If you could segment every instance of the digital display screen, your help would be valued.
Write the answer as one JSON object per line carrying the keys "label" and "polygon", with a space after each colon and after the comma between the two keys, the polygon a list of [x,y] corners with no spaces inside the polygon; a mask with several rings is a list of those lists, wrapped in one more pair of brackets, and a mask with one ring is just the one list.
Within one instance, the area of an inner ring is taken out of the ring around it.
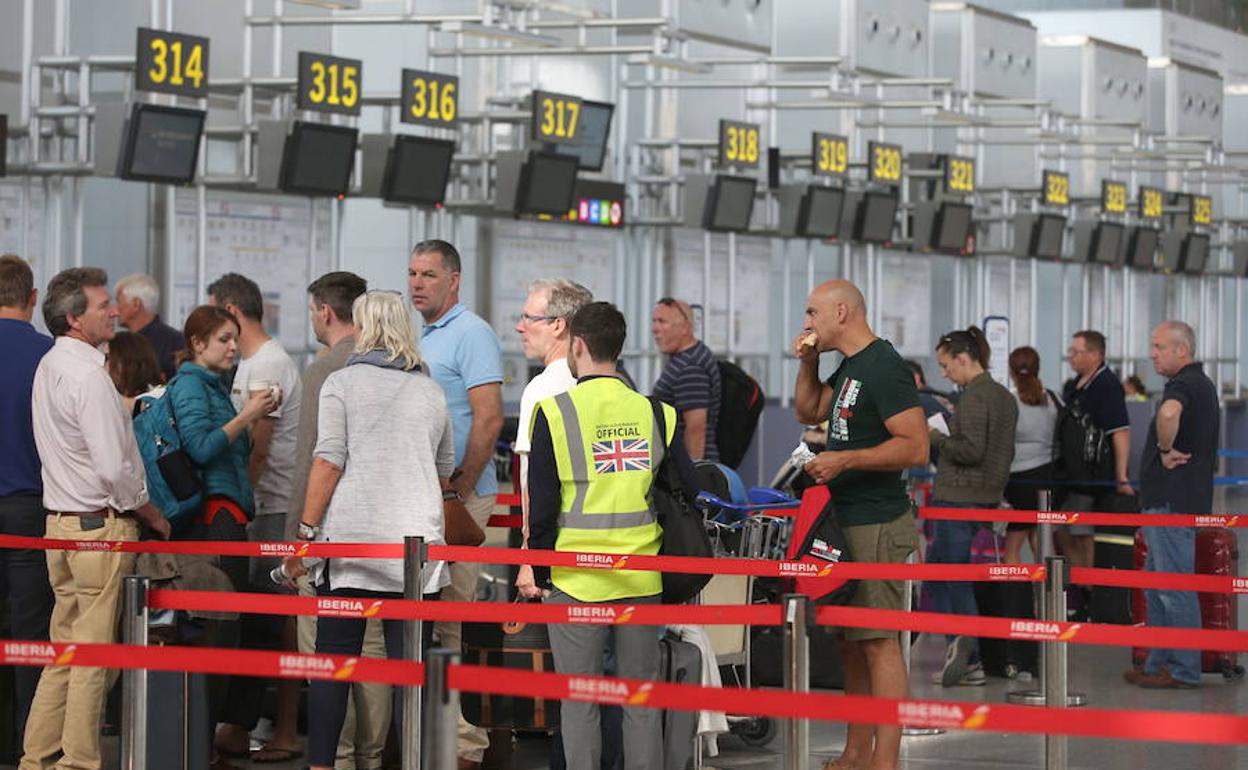
{"label": "digital display screen", "polygon": [[614,109],[614,104],[592,101],[583,101],[575,140],[564,144],[549,144],[547,149],[558,154],[575,157],[582,170],[600,171],[603,167]]}
{"label": "digital display screen", "polygon": [[1153,268],[1159,239],[1159,231],[1155,229],[1146,227],[1136,227],[1132,231],[1128,247],[1128,259],[1131,266],[1138,268]]}
{"label": "digital display screen", "polygon": [[754,198],[757,180],[751,177],[745,177],[718,175],[707,197],[703,224],[706,229],[717,231],[744,231],[748,229],[754,204]]}
{"label": "digital display screen", "polygon": [[205,116],[204,111],[136,103],[133,107],[128,123],[120,173],[121,178],[162,183],[189,184],[194,180],[198,159],[198,152]]}
{"label": "digital display screen", "polygon": [[943,202],[939,210],[932,236],[931,247],[939,251],[953,253],[961,253],[965,248],[972,225],[972,207],[968,205],[948,202]]}
{"label": "digital display screen", "polygon": [[1065,217],[1048,214],[1041,214],[1033,228],[1030,251],[1033,256],[1041,258],[1056,259],[1060,257],[1064,232],[1066,221]]}
{"label": "digital display screen", "polygon": [[575,187],[573,204],[565,219],[571,223],[600,227],[619,228],[625,224],[625,185],[613,182],[594,180],[578,180]]}
{"label": "digital display screen", "polygon": [[1095,229],[1089,256],[1090,260],[1102,264],[1118,264],[1118,256],[1122,246],[1124,226],[1120,224],[1111,222],[1099,222]]}
{"label": "digital display screen", "polygon": [[802,211],[799,216],[798,233],[803,236],[814,238],[835,238],[839,233],[844,197],[844,189],[812,185],[808,189],[802,201]]}
{"label": "digital display screen", "polygon": [[892,240],[898,205],[897,196],[893,193],[869,191],[864,194],[858,213],[855,229],[855,240],[876,243],[884,243]]}
{"label": "digital display screen", "polygon": [[578,164],[576,158],[548,153],[533,153],[524,164],[521,175],[516,205],[518,214],[530,214],[556,216],[565,216],[572,207],[574,190],[577,180]]}
{"label": "digital display screen", "polygon": [[7,144],[8,134],[7,115],[0,113],[0,177],[7,176]]}
{"label": "digital display screen", "polygon": [[451,141],[412,136],[397,136],[390,151],[383,181],[383,199],[392,202],[431,206],[439,205],[444,201],[455,145]]}
{"label": "digital display screen", "polygon": [[1198,274],[1204,271],[1207,263],[1210,244],[1209,236],[1192,233],[1186,239],[1183,248],[1181,270],[1186,273],[1193,274]]}
{"label": "digital display screen", "polygon": [[347,193],[354,164],[358,129],[298,121],[294,123],[291,134],[287,138],[282,159],[280,188],[284,191],[315,196],[339,196]]}

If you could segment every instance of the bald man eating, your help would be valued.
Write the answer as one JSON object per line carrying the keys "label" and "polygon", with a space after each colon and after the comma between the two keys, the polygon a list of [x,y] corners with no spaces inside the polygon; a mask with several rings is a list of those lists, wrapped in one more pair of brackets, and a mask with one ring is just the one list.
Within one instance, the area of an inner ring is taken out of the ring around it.
{"label": "bald man eating", "polygon": [[[928,430],[914,381],[903,360],[889,342],[875,336],[867,321],[866,304],[858,288],[846,280],[821,283],[808,298],[803,331],[794,341],[794,352],[800,362],[794,398],[797,420],[808,425],[829,420],[827,448],[805,466],[815,481],[830,487],[835,512],[854,561],[902,564],[919,545],[914,514],[901,471],[928,463]],[[907,697],[907,680],[897,631],[845,627],[841,646],[847,694],[901,699]],[[850,724],[843,754],[823,768],[891,770],[898,768],[901,731],[897,725]],[[850,605],[878,609],[904,610],[904,581],[861,580]],[[845,358],[827,382],[819,378],[819,357],[830,350],[840,352]]]}

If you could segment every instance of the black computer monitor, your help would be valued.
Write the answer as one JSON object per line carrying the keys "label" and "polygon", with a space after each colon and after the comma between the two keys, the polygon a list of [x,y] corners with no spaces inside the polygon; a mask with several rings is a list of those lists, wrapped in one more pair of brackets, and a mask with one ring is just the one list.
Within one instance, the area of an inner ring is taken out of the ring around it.
{"label": "black computer monitor", "polygon": [[341,196],[348,192],[355,159],[358,129],[350,127],[295,121],[285,143],[281,165],[279,187],[285,192],[316,196]]}
{"label": "black computer monitor", "polygon": [[600,171],[603,166],[615,105],[610,103],[583,100],[577,123],[577,138],[572,142],[547,144],[546,151],[575,157],[581,170]]}
{"label": "black computer monitor", "polygon": [[839,232],[842,209],[845,195],[843,188],[811,185],[801,200],[796,227],[797,234],[803,237],[814,238],[836,238]]}
{"label": "black computer monitor", "polygon": [[438,206],[444,201],[455,145],[453,141],[423,137],[402,135],[395,138],[395,142],[389,151],[382,186],[382,198],[389,202],[423,206]]}
{"label": "black computer monitor", "polygon": [[854,239],[862,242],[875,243],[886,243],[892,240],[898,206],[898,200],[896,192],[878,191],[866,191],[858,210],[854,230]]}
{"label": "black computer monitor", "polygon": [[1131,229],[1126,250],[1127,262],[1131,267],[1143,269],[1150,269],[1154,268],[1159,239],[1159,231],[1150,227],[1138,226]]}
{"label": "black computer monitor", "polygon": [[0,177],[7,176],[7,151],[8,129],[8,119],[6,114],[0,114]]}
{"label": "black computer monitor", "polygon": [[1121,264],[1119,258],[1121,251],[1125,229],[1122,224],[1114,222],[1099,222],[1093,230],[1087,257],[1089,261],[1104,264]]}
{"label": "black computer monitor", "polygon": [[1062,216],[1050,214],[1040,214],[1037,218],[1031,233],[1029,252],[1034,257],[1049,259],[1060,259],[1066,218]]}
{"label": "black computer monitor", "polygon": [[139,103],[134,103],[127,123],[118,175],[124,179],[161,183],[190,184],[194,179],[198,163],[198,154],[206,113],[200,110]]}
{"label": "black computer monitor", "polygon": [[716,176],[707,195],[703,215],[703,225],[705,229],[716,231],[733,231],[740,232],[748,230],[753,210],[757,180],[752,177],[734,176],[721,174]]}
{"label": "black computer monitor", "polygon": [[572,208],[578,168],[578,163],[575,157],[543,152],[533,152],[522,166],[516,200],[516,213],[522,215],[533,215],[566,216]]}
{"label": "black computer monitor", "polygon": [[973,227],[972,215],[973,209],[971,205],[946,201],[941,203],[933,224],[930,247],[935,250],[947,253],[960,254],[964,251]]}
{"label": "black computer monitor", "polygon": [[1210,246],[1210,238],[1207,234],[1191,233],[1184,240],[1180,254],[1179,271],[1190,274],[1201,274],[1205,269],[1207,264]]}

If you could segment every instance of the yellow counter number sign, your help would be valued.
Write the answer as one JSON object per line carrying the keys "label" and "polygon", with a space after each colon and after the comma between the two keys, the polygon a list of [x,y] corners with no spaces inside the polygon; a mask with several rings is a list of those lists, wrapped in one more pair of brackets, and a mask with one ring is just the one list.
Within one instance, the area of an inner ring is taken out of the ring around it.
{"label": "yellow counter number sign", "polygon": [[847,173],[849,151],[847,138],[843,136],[825,133],[813,133],[812,165],[815,175],[832,176],[843,176]]}
{"label": "yellow counter number sign", "polygon": [[760,158],[760,128],[757,124],[720,119],[719,124],[719,165],[757,166]]}
{"label": "yellow counter number sign", "polygon": [[137,31],[135,90],[175,94],[192,97],[205,97],[207,93],[207,79],[209,52],[209,42],[207,38],[139,27]]}
{"label": "yellow counter number sign", "polygon": [[1108,213],[1120,214],[1126,212],[1128,205],[1126,184],[1103,179],[1102,185],[1101,206],[1103,212]]}
{"label": "yellow counter number sign", "polygon": [[579,97],[543,91],[534,91],[532,98],[532,124],[531,132],[534,140],[543,142],[564,143],[574,142],[578,139],[579,123],[582,101]]}
{"label": "yellow counter number sign", "polygon": [[401,98],[401,118],[403,122],[439,127],[454,126],[458,117],[458,77],[434,72],[409,69],[404,69],[402,73]]}
{"label": "yellow counter number sign", "polygon": [[1212,224],[1213,218],[1213,205],[1212,198],[1208,196],[1192,196],[1191,214],[1193,224],[1208,225]]}
{"label": "yellow counter number sign", "polygon": [[1060,206],[1069,205],[1070,201],[1070,181],[1067,173],[1045,170],[1042,175],[1043,191],[1043,202],[1048,205]]}
{"label": "yellow counter number sign", "polygon": [[300,51],[297,105],[299,109],[354,115],[360,114],[360,86],[362,71],[362,61]]}
{"label": "yellow counter number sign", "polygon": [[868,181],[894,184],[900,182],[902,175],[902,148],[897,145],[873,141],[868,143]]}
{"label": "yellow counter number sign", "polygon": [[945,180],[946,191],[957,194],[969,194],[975,191],[976,172],[975,159],[951,155],[947,157]]}
{"label": "yellow counter number sign", "polygon": [[1139,213],[1141,217],[1154,220],[1159,219],[1163,216],[1164,210],[1164,199],[1162,191],[1158,189],[1149,187],[1141,187],[1139,191]]}

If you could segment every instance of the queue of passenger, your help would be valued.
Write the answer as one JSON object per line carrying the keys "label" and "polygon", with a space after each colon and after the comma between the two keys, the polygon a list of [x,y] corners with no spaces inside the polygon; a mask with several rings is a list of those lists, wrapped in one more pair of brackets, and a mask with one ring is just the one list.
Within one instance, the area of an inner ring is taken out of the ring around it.
{"label": "queue of passenger", "polygon": [[[145,275],[119,281],[115,301],[99,268],[70,268],[50,280],[41,307],[51,341],[30,324],[40,299],[29,265],[11,254],[0,258],[0,442],[0,534],[108,540],[400,542],[408,534],[438,545],[449,540],[448,521],[484,528],[498,489],[491,463],[503,416],[501,349],[496,332],[459,300],[463,263],[453,244],[433,239],[416,244],[408,263],[409,295],[373,290],[351,272],[326,273],[307,288],[311,326],[323,349],[301,376],[290,355],[265,331],[263,295],[254,281],[232,272],[216,280],[177,333],[157,317],[159,286]],[[1037,351],[1022,347],[1009,354],[1010,391],[991,377],[988,340],[976,326],[942,335],[934,352],[943,375],[962,391],[955,401],[929,388],[921,372],[871,329],[863,294],[848,281],[829,281],[811,292],[793,352],[800,362],[793,403],[800,423],[827,423],[826,447],[803,468],[814,483],[828,485],[847,548],[857,561],[901,564],[918,550],[918,528],[902,473],[936,459],[934,504],[968,508],[1038,508],[1038,489],[1053,488],[1066,510],[1107,510],[1138,494],[1127,473],[1129,437],[1122,386],[1104,364],[1105,338],[1093,330],[1077,332],[1067,353],[1075,375],[1060,398],[1042,385]],[[656,473],[670,465],[688,495],[698,490],[691,460],[714,459],[722,394],[714,355],[698,337],[693,305],[667,297],[656,304],[650,331],[667,360],[652,401],[637,393],[618,366],[627,333],[623,314],[572,281],[552,278],[532,284],[516,325],[526,355],[545,368],[523,391],[518,439],[525,548],[658,554],[663,536],[649,493]],[[1210,512],[1217,419],[1217,393],[1194,359],[1195,334],[1185,323],[1167,321],[1152,333],[1152,359],[1168,380],[1141,464],[1140,503],[1148,511]],[[132,553],[0,549],[13,638],[70,642],[115,642],[122,578],[136,569]],[[17,723],[24,740],[21,770],[101,767],[99,735],[108,671],[54,666],[17,672]],[[311,767],[371,770],[388,762],[387,737],[401,721],[397,698],[386,685],[316,681],[311,684],[307,751]],[[223,556],[206,560],[232,590],[375,599],[401,596],[403,581],[396,562],[364,559],[267,559]],[[403,657],[397,621],[241,615],[208,621],[199,642],[211,646]],[[207,696],[212,768],[227,770],[233,757],[276,763],[299,758],[298,682],[279,681],[273,734],[256,752],[249,738],[260,717],[265,681],[248,677],[210,677]],[[591,703],[563,703],[562,740],[552,751],[552,766],[598,767],[621,730],[627,768],[663,767],[657,711],[623,708],[622,729]],[[644,626],[552,626],[549,632],[557,671],[599,675],[608,660],[621,677],[658,678],[656,635]],[[555,603],[659,603],[663,587],[657,573],[522,567],[515,584],[521,597]],[[847,693],[904,699],[909,685],[896,631],[845,628],[841,646]],[[826,767],[897,767],[901,732],[896,726],[853,724],[841,756]],[[1186,653],[1158,651],[1126,680],[1144,687],[1189,687],[1199,683],[1199,660]],[[473,601],[480,565],[426,563],[421,586],[427,600]],[[935,563],[968,563],[978,523],[935,520],[926,559]],[[952,636],[937,683],[947,687],[984,683],[974,637]],[[1192,572],[1194,543],[1187,534],[1149,528],[1149,568]],[[1199,626],[1199,610],[1190,594],[1150,592],[1149,623]],[[149,439],[148,409],[168,409],[178,448],[146,464],[138,442]],[[861,581],[852,605],[893,610],[906,606],[902,581]],[[968,616],[979,612],[970,583],[929,583],[936,610]],[[460,768],[480,767],[490,736],[459,715]],[[1090,533],[1072,527],[1058,541],[1073,564],[1091,566]],[[1034,528],[1010,526],[1003,560],[1019,563],[1025,543],[1036,553]],[[460,623],[426,624],[425,645],[460,646]],[[829,380],[820,379],[820,356],[835,351],[843,358]],[[153,500],[195,500],[194,510],[161,510]],[[425,321],[418,339],[409,317],[413,305]],[[615,445],[598,439],[626,435],[630,454]],[[163,493],[189,484],[193,495]]]}

